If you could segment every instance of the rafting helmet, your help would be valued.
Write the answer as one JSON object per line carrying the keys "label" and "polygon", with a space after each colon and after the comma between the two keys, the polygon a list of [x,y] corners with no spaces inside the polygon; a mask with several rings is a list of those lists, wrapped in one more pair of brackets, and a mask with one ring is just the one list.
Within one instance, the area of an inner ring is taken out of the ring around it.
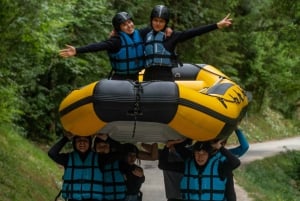
{"label": "rafting helmet", "polygon": [[134,144],[130,143],[125,143],[124,145],[123,143],[123,148],[124,154],[126,154],[133,153],[138,154],[139,150],[138,149]]}
{"label": "rafting helmet", "polygon": [[164,18],[162,19],[166,20],[166,24],[168,24],[170,16],[169,10],[166,6],[162,5],[159,5],[155,6],[152,10],[151,15],[150,17],[152,22],[152,19],[155,17]]}
{"label": "rafting helmet", "polygon": [[193,151],[196,152],[194,151],[199,151],[203,150],[210,154],[212,153],[213,149],[210,142],[208,141],[203,142],[197,141],[193,146]]}
{"label": "rafting helmet", "polygon": [[115,30],[120,31],[120,25],[126,21],[128,20],[132,20],[132,17],[126,12],[121,12],[117,13],[113,18],[112,21],[113,27],[114,25]]}

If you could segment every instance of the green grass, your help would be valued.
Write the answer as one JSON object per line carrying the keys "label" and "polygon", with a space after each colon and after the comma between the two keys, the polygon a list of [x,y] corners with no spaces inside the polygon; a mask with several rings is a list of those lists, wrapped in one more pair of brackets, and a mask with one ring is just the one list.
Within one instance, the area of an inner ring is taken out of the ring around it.
{"label": "green grass", "polygon": [[1,125],[0,130],[0,200],[3,201],[45,201],[54,200],[55,195],[58,193],[60,184],[59,184],[62,171],[55,163],[48,158],[47,153],[43,151],[38,147],[18,135],[8,128]]}
{"label": "green grass", "polygon": [[[283,153],[273,157],[253,162],[244,166],[243,165],[235,171],[235,178],[240,186],[241,186],[246,190],[253,201],[300,201],[300,184],[295,181],[300,181],[300,158],[299,153],[287,151],[287,153]],[[285,119],[279,114],[269,109],[266,109],[262,115],[257,115],[249,117],[245,117],[240,126],[246,135],[249,143],[253,143],[285,138],[299,135],[300,131],[299,127],[294,126],[291,121]],[[232,135],[229,140],[229,144],[237,144],[237,139]]]}
{"label": "green grass", "polygon": [[263,160],[256,161],[240,168],[235,171],[235,176],[237,183],[243,187],[247,191],[249,196],[255,201],[300,201],[300,152],[292,151],[287,151],[289,152],[279,154],[273,157],[267,158]]}

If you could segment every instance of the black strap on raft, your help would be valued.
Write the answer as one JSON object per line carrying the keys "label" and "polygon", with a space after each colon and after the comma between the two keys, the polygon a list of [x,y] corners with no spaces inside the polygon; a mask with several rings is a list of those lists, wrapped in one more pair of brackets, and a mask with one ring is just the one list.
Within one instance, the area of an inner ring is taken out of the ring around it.
{"label": "black strap on raft", "polygon": [[135,136],[136,127],[137,117],[143,115],[143,112],[141,111],[140,104],[140,96],[142,92],[143,94],[143,88],[140,82],[138,81],[137,80],[134,84],[135,98],[135,102],[133,107],[131,111],[130,109],[127,114],[127,115],[135,117],[134,118],[134,124],[132,138],[136,137]]}
{"label": "black strap on raft", "polygon": [[183,64],[179,57],[179,54],[175,53],[171,55],[172,66],[177,67],[182,67],[183,65]]}
{"label": "black strap on raft", "polygon": [[229,78],[219,74],[211,71],[207,69],[206,69],[203,67],[197,64],[191,64],[203,70],[208,72],[221,78],[230,80],[232,79],[229,79]]}
{"label": "black strap on raft", "polygon": [[114,70],[112,69],[109,74],[108,77],[109,80],[111,80],[114,72]]}

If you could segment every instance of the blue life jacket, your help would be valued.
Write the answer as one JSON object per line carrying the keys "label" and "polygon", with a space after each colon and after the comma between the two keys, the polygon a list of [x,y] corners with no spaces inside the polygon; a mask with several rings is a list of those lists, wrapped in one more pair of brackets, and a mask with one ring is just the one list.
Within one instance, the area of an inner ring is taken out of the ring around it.
{"label": "blue life jacket", "polygon": [[120,170],[119,161],[115,161],[115,162],[107,164],[104,167],[104,198],[107,200],[113,200],[115,201],[120,200],[124,200],[125,198],[127,189],[125,184],[125,180],[123,175]]}
{"label": "blue life jacket", "polygon": [[102,173],[99,168],[98,163],[98,156],[95,152],[90,152],[87,157],[83,162],[77,152],[73,152],[69,154],[68,164],[66,168],[63,176],[62,197],[67,200],[68,199],[81,200],[86,199],[103,200],[103,182],[102,184],[103,177]]}
{"label": "blue life jacket", "polygon": [[132,37],[122,31],[118,32],[119,37],[120,35],[121,41],[121,49],[116,53],[109,53],[109,57],[111,62],[112,68],[115,72],[117,74],[133,74],[137,73],[142,69],[143,69],[145,64],[144,59],[144,44],[141,36],[138,30],[135,30],[132,36]]}
{"label": "blue life jacket", "polygon": [[165,48],[163,44],[164,38],[165,37],[163,32],[158,32],[154,34],[153,30],[147,34],[145,44],[145,52],[146,64],[146,68],[153,66],[173,67],[171,58],[172,54],[167,50]]}
{"label": "blue life jacket", "polygon": [[225,200],[225,188],[227,179],[221,179],[219,174],[218,169],[220,162],[225,160],[225,157],[219,152],[213,156],[209,160],[204,169],[202,173],[200,173],[196,165],[194,158],[190,159],[185,162],[185,170],[184,175],[181,181],[180,187],[183,199],[183,200],[196,201],[221,201]]}

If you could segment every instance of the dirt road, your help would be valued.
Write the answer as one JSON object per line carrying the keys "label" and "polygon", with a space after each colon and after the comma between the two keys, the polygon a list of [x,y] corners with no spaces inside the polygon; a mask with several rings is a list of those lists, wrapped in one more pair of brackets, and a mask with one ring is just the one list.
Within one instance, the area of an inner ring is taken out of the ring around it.
{"label": "dirt road", "polygon": [[[259,160],[264,158],[278,154],[280,152],[288,150],[300,150],[300,137],[296,137],[292,138],[289,138],[281,140],[274,141],[270,141],[261,143],[250,144],[250,147],[248,151],[244,156],[240,158],[244,165],[255,160]],[[142,166],[144,169],[146,177],[146,181],[143,185],[142,190],[144,194],[143,201],[166,201],[164,192],[163,177],[162,172],[157,167],[157,161],[153,162],[146,161],[142,161]],[[236,185],[237,201],[251,201],[246,192],[240,186]]]}

